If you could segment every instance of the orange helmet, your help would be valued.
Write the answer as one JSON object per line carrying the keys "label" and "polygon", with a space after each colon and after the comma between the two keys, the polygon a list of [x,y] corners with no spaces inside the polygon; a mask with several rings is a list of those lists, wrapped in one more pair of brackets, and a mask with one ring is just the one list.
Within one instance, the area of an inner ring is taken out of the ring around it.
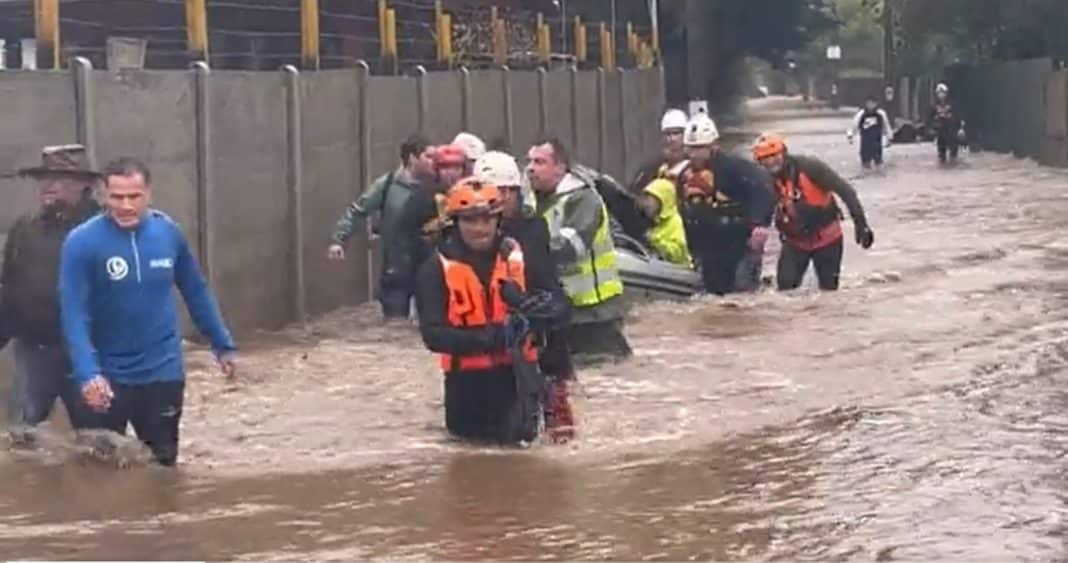
{"label": "orange helmet", "polygon": [[467,155],[464,148],[455,144],[450,144],[437,147],[433,154],[433,160],[435,168],[454,166],[464,167],[467,162]]}
{"label": "orange helmet", "polygon": [[451,217],[478,214],[496,214],[502,212],[500,195],[498,187],[492,184],[480,182],[474,178],[465,178],[457,183],[448,190],[445,205],[445,213]]}
{"label": "orange helmet", "polygon": [[773,133],[767,133],[761,135],[754,144],[753,149],[754,160],[760,160],[786,153],[787,149],[784,138],[780,135]]}

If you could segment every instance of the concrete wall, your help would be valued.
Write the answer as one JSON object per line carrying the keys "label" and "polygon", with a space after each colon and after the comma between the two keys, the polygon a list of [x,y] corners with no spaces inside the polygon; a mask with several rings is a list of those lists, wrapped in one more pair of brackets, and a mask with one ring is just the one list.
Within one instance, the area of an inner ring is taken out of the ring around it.
{"label": "concrete wall", "polygon": [[[659,69],[599,73],[562,71],[544,73],[491,70],[434,73],[407,77],[368,77],[360,68],[290,75],[283,72],[197,71],[93,71],[74,77],[68,73],[0,73],[0,90],[17,110],[5,115],[5,134],[0,140],[0,172],[37,162],[41,145],[85,141],[100,164],[121,155],[143,158],[153,171],[155,205],[179,221],[208,270],[226,315],[237,332],[277,328],[305,314],[317,314],[368,299],[373,293],[376,243],[357,236],[349,248],[350,261],[342,265],[327,263],[323,255],[335,220],[345,206],[364,189],[367,181],[397,166],[399,143],[412,132],[423,131],[434,142],[446,142],[465,127],[487,140],[504,139],[520,159],[538,136],[559,136],[584,163],[626,179],[643,159],[657,150],[657,122],[665,100]],[[7,203],[0,209],[0,233],[4,233],[16,215],[33,208],[32,184],[0,179]],[[209,244],[197,248],[201,237]]]}
{"label": "concrete wall", "polygon": [[1068,71],[1051,72],[1046,78],[1044,95],[1045,117],[1043,142],[1039,160],[1044,164],[1063,167],[1068,166]]}

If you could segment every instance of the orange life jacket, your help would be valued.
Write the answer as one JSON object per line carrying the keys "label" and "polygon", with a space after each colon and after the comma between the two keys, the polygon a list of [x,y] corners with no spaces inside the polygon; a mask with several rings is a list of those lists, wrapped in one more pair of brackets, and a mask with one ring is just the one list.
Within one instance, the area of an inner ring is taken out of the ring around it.
{"label": "orange life jacket", "polygon": [[[488,293],[475,271],[469,264],[447,258],[439,253],[448,295],[447,320],[450,326],[461,328],[482,327],[492,324],[504,324],[509,310],[500,293],[501,281],[511,280],[525,291],[525,268],[521,249],[516,245],[505,260],[498,252]],[[456,371],[484,371],[513,365],[510,350],[503,349],[490,354],[456,355],[440,354],[440,366],[446,374]],[[523,348],[524,359],[536,363],[538,356],[532,337],[528,336]]]}
{"label": "orange life jacket", "polygon": [[732,199],[716,187],[715,173],[710,169],[698,170],[688,166],[682,173],[680,179],[682,193],[681,198],[685,206],[692,209],[698,208],[717,216],[742,218],[744,210],[739,202]]}
{"label": "orange life jacket", "polygon": [[818,186],[803,172],[798,172],[793,180],[780,178],[776,180],[779,201],[776,216],[776,227],[788,243],[802,250],[815,250],[837,241],[843,234],[840,221],[841,213],[831,192]]}

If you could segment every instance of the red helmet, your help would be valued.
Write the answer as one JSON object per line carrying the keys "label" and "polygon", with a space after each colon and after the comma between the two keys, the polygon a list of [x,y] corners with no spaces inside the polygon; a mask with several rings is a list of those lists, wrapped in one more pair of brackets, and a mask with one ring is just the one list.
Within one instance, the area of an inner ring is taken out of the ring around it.
{"label": "red helmet", "polygon": [[467,178],[458,182],[448,190],[445,206],[445,213],[452,217],[467,215],[488,214],[496,214],[501,212],[501,200],[499,190],[495,185],[481,182],[473,178]]}
{"label": "red helmet", "polygon": [[466,165],[467,161],[467,155],[464,148],[455,144],[449,144],[437,147],[433,154],[433,159],[435,168],[454,166],[462,167]]}

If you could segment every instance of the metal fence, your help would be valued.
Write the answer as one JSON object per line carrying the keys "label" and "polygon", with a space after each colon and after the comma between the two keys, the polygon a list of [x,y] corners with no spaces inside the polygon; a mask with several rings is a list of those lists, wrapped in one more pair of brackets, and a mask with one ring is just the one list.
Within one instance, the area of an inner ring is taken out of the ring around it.
{"label": "metal fence", "polygon": [[[86,142],[96,165],[124,154],[143,158],[153,170],[155,204],[183,224],[232,324],[239,330],[276,328],[292,321],[370,299],[376,275],[374,242],[356,239],[350,255],[357,258],[340,267],[326,262],[323,254],[335,219],[346,205],[378,175],[396,167],[398,145],[410,132],[423,131],[435,142],[446,142],[460,130],[469,130],[487,139],[501,139],[522,152],[541,135],[557,135],[573,148],[580,161],[618,176],[632,176],[638,163],[656,151],[658,115],[664,106],[662,77],[658,69],[626,71],[523,71],[491,70],[435,72],[411,76],[371,76],[365,67],[302,73],[291,67],[282,72],[218,71],[204,67],[187,71],[100,71],[79,62],[68,72],[0,72],[0,87],[14,111],[5,116],[5,134],[0,139],[0,172],[37,161],[41,146],[76,141]],[[6,204],[0,210],[0,232],[6,231],[14,218],[34,205],[33,187],[17,180],[0,180]]]}
{"label": "metal fence", "polygon": [[934,88],[940,82],[945,82],[950,88],[950,98],[965,122],[970,144],[975,148],[1012,153],[1018,156],[1038,159],[1051,164],[1059,164],[1059,160],[1050,157],[1049,133],[1058,113],[1063,114],[1064,95],[1050,89],[1050,82],[1056,75],[1052,58],[1037,59],[991,63],[977,66],[959,65],[949,67],[940,75],[902,77],[899,89],[901,114],[916,122],[926,122],[934,100]]}
{"label": "metal fence", "polygon": [[[602,16],[604,0],[573,0],[561,2],[488,2],[417,0],[389,0],[380,5],[394,12],[397,65],[379,64],[383,42],[383,15],[377,0],[156,0],[51,0],[58,12],[55,31],[59,62],[78,55],[89,59],[96,68],[107,68],[108,38],[130,38],[145,41],[144,69],[182,69],[201,57],[192,45],[198,33],[194,6],[201,6],[204,14],[204,36],[209,64],[215,69],[275,70],[286,64],[300,66],[305,35],[315,34],[319,69],[353,67],[359,59],[371,62],[372,73],[395,73],[420,64],[431,69],[447,66],[438,55],[441,32],[437,20],[442,13],[450,17],[451,63],[472,67],[490,66],[494,62],[492,17],[495,13],[506,25],[506,61],[512,68],[542,65],[537,54],[537,26],[540,21],[548,31],[550,59],[571,62],[576,54],[574,15]],[[0,0],[0,38],[7,43],[7,67],[24,68],[23,40],[50,33],[39,25],[42,0]],[[651,41],[651,26],[647,18],[641,21],[618,21],[613,47],[621,66],[637,66],[638,59],[630,56],[628,24],[636,37]],[[599,19],[584,22],[589,67],[607,66],[601,61]],[[313,3],[317,10],[314,27],[306,27],[301,14]],[[644,0],[614,0],[621,5],[644,4]]]}

